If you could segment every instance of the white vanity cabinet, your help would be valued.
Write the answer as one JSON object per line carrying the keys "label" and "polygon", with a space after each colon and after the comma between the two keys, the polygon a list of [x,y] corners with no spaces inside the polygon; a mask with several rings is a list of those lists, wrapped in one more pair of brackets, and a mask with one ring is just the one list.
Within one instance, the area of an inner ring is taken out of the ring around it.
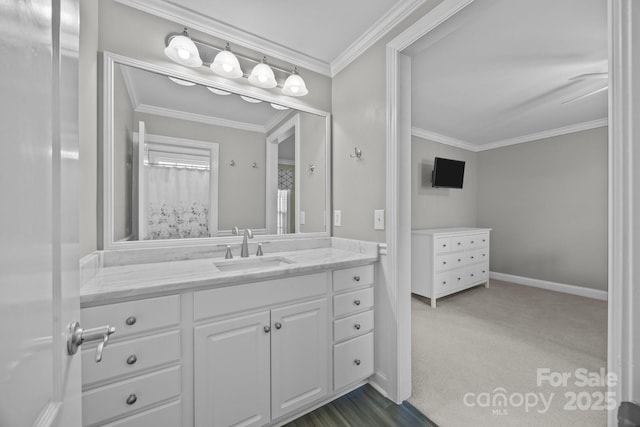
{"label": "white vanity cabinet", "polygon": [[436,307],[436,299],[484,283],[488,288],[489,282],[490,228],[460,228],[444,228],[413,230],[412,234],[411,277],[413,293],[430,298],[432,307]]}
{"label": "white vanity cabinet", "polygon": [[412,230],[411,235],[411,292],[431,299],[431,307],[436,307],[436,299],[484,283],[487,288],[489,284],[489,235],[491,228],[479,228],[461,227],[459,228],[438,228],[419,230]]}
{"label": "white vanity cabinet", "polygon": [[146,427],[156,426],[159,413],[164,420],[176,420],[179,426],[181,415],[181,344],[179,327],[180,321],[180,295],[168,296],[85,308],[81,309],[81,325],[87,329],[104,325],[113,325],[116,329],[104,351],[102,359],[98,364],[95,360],[96,346],[82,347],[83,426],[108,425]]}
{"label": "white vanity cabinet", "polygon": [[[327,304],[328,274],[303,276],[196,292],[194,296],[196,319],[220,314],[220,310],[212,311],[207,301],[217,301],[216,305],[245,310],[257,309],[258,311],[198,325],[194,327],[195,419],[195,426],[260,426],[293,412],[326,396],[329,388],[329,348]],[[296,299],[311,299],[307,301],[291,302],[292,292]],[[237,295],[245,295],[238,307]]]}

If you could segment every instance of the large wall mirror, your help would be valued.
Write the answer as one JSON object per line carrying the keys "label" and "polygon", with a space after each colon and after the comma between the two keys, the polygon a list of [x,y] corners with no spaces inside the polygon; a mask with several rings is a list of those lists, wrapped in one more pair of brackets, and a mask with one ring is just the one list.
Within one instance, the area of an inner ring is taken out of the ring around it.
{"label": "large wall mirror", "polygon": [[227,241],[233,227],[253,229],[254,233],[272,238],[328,236],[330,129],[329,113],[290,108],[285,102],[275,103],[229,92],[199,79],[190,79],[171,70],[109,53],[103,53],[103,70],[103,245],[104,249],[157,246],[202,244],[212,240]]}

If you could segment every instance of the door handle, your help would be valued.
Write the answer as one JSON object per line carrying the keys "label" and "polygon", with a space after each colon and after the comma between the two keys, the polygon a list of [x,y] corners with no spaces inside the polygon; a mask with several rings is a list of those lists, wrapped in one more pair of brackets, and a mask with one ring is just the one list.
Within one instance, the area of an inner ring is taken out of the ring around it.
{"label": "door handle", "polygon": [[76,354],[80,346],[85,342],[96,341],[100,341],[96,349],[95,359],[96,363],[101,362],[103,352],[108,343],[110,335],[116,332],[116,328],[108,325],[95,328],[85,329],[81,328],[79,322],[74,322],[69,326],[70,334],[67,341],[67,346],[68,354],[72,355]]}

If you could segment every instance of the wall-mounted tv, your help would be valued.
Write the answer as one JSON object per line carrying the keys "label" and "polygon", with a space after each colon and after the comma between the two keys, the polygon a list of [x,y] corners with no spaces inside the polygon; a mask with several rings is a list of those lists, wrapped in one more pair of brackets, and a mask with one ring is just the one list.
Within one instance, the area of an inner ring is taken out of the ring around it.
{"label": "wall-mounted tv", "polygon": [[449,188],[463,188],[464,171],[466,162],[457,160],[435,157],[432,175],[432,187]]}

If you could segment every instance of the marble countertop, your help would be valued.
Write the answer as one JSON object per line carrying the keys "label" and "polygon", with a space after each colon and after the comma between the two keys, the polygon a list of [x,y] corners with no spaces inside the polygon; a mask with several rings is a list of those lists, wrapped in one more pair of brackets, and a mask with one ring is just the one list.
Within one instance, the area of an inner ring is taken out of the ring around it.
{"label": "marble countertop", "polygon": [[[264,259],[284,258],[291,263],[252,270],[219,271],[214,262],[229,262],[220,258],[211,258],[103,267],[96,275],[81,286],[81,306],[88,306],[123,301],[129,299],[175,293],[186,290],[225,286],[262,280],[274,279],[294,275],[310,274],[328,270],[352,267],[374,263],[379,259],[377,253],[363,253],[330,247],[265,254]],[[243,259],[237,257],[232,261],[256,260],[254,255]]]}

